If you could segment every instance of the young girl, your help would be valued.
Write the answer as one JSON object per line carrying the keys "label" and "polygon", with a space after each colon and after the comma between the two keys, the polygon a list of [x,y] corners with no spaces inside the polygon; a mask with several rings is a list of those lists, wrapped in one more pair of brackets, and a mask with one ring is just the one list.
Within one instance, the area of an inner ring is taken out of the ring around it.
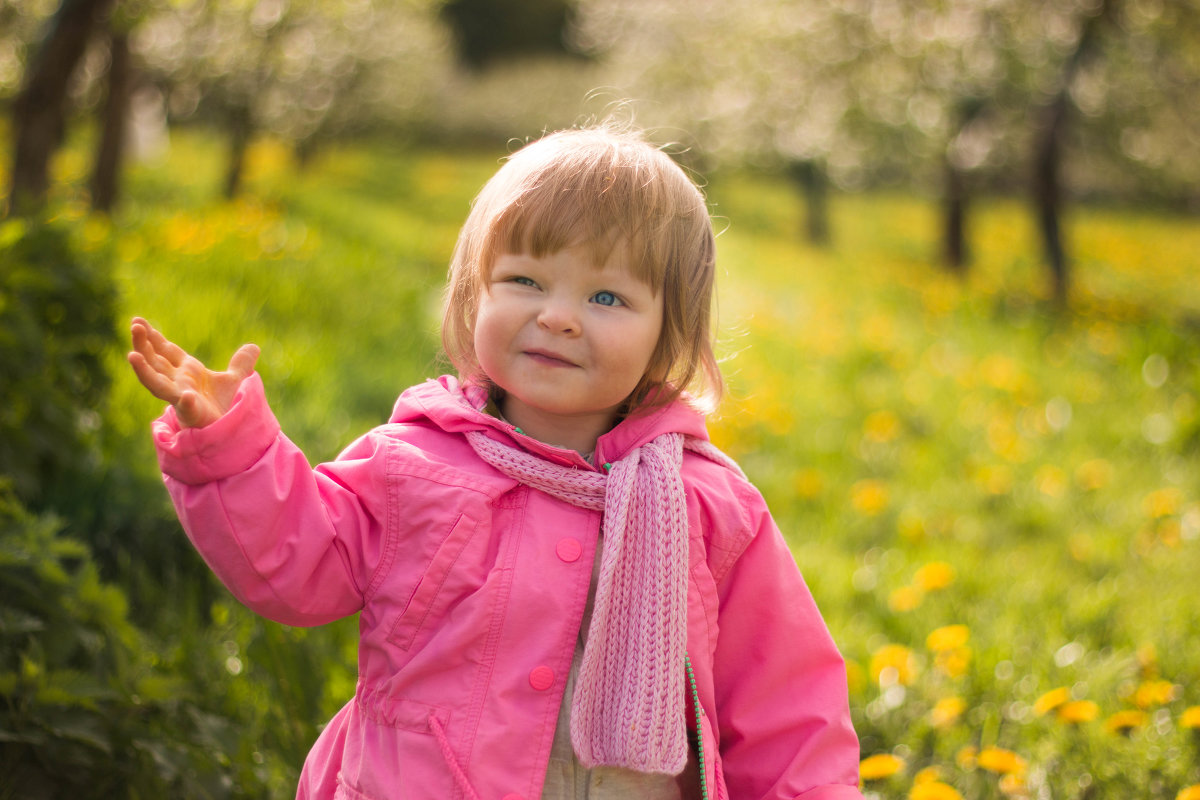
{"label": "young girl", "polygon": [[672,160],[631,133],[597,129],[554,133],[515,153],[477,196],[452,258],[443,330],[444,349],[458,372],[411,388],[400,395],[390,420],[315,470],[279,429],[254,369],[258,348],[244,345],[224,372],[210,371],[139,318],[133,321],[131,363],[141,383],[171,405],[153,427],[160,463],[184,529],[212,569],[242,602],[264,616],[288,625],[317,625],[360,612],[359,680],[355,696],[324,729],[306,761],[297,796],[354,800],[475,798],[858,798],[858,744],[849,718],[844,665],[762,497],[731,461],[708,443],[702,410],[722,389],[709,328],[716,251],[702,194]]}

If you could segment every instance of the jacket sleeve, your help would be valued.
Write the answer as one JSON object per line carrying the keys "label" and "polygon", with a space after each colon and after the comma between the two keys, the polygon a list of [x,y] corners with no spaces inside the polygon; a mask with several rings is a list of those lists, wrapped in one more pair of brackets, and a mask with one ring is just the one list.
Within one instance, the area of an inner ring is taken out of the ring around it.
{"label": "jacket sleeve", "polygon": [[723,770],[731,798],[803,798],[807,800],[862,800],[858,787],[859,744],[850,719],[845,665],[786,544],[758,491],[748,486],[741,500],[752,533],[749,543],[718,580],[719,632],[715,655],[714,676]]}
{"label": "jacket sleeve", "polygon": [[285,624],[307,626],[326,623],[359,611],[386,536],[386,471],[380,461],[387,456],[381,438],[368,435],[352,445],[335,462],[312,469],[301,450],[283,435],[266,402],[260,377],[254,373],[242,385],[228,413],[204,428],[182,428],[170,407],[153,425],[154,440],[164,480],[185,531],[210,568],[240,601],[261,615]]}

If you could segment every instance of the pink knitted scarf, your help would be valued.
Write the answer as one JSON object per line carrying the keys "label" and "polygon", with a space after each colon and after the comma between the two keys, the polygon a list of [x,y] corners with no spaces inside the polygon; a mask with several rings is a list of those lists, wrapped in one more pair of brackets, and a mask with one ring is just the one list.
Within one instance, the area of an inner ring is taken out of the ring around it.
{"label": "pink knitted scarf", "polygon": [[594,607],[571,709],[571,741],[578,757],[585,766],[612,765],[649,773],[678,774],[686,764],[687,753],[684,706],[684,671],[688,566],[688,519],[680,469],[684,445],[740,472],[735,463],[709,443],[674,433],[663,434],[613,464],[608,475],[560,466],[474,431],[465,435],[481,459],[524,484],[575,505],[603,512],[603,546]]}

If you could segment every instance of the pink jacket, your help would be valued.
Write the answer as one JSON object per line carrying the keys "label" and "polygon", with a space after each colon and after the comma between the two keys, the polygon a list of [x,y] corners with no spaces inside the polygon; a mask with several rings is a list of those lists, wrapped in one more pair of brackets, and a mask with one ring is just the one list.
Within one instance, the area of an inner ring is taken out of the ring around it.
{"label": "pink jacket", "polygon": [[[410,388],[398,399],[391,421],[354,442],[333,462],[311,469],[302,452],[280,432],[257,375],[249,377],[227,415],[203,429],[180,429],[171,408],[153,425],[160,463],[173,501],[190,539],[225,585],[253,611],[287,625],[316,626],[360,611],[359,679],[356,694],[325,728],[305,762],[298,797],[355,800],[397,798],[539,799],[560,705],[586,602],[601,516],[523,486],[480,460],[461,433],[473,429],[556,462],[594,471],[577,453],[539,443],[481,410],[483,398],[448,376]],[[698,696],[705,785],[711,798],[858,798],[858,742],[850,722],[844,664],[758,491],[730,469],[686,451],[683,466],[690,532],[687,648],[695,679],[687,704],[691,721]],[[679,403],[623,421],[597,442],[596,464],[612,461],[667,430],[706,439],[703,417]]]}

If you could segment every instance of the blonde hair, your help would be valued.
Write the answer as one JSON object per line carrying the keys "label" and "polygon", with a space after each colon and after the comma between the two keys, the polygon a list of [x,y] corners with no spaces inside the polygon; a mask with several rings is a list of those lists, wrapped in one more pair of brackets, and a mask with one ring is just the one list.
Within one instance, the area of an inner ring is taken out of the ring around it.
{"label": "blonde hair", "polygon": [[663,296],[663,328],[646,373],[628,399],[626,413],[646,405],[664,405],[687,391],[689,401],[708,411],[714,408],[723,391],[723,382],[713,350],[712,315],[715,263],[715,239],[704,196],[678,164],[635,132],[602,127],[562,131],[545,136],[515,152],[479,192],[458,238],[450,266],[442,330],[444,352],[462,379],[493,385],[478,363],[474,347],[474,327],[478,303],[499,254],[525,254],[540,258],[577,245],[589,251],[595,265],[601,267],[616,247],[624,248],[632,274]]}

